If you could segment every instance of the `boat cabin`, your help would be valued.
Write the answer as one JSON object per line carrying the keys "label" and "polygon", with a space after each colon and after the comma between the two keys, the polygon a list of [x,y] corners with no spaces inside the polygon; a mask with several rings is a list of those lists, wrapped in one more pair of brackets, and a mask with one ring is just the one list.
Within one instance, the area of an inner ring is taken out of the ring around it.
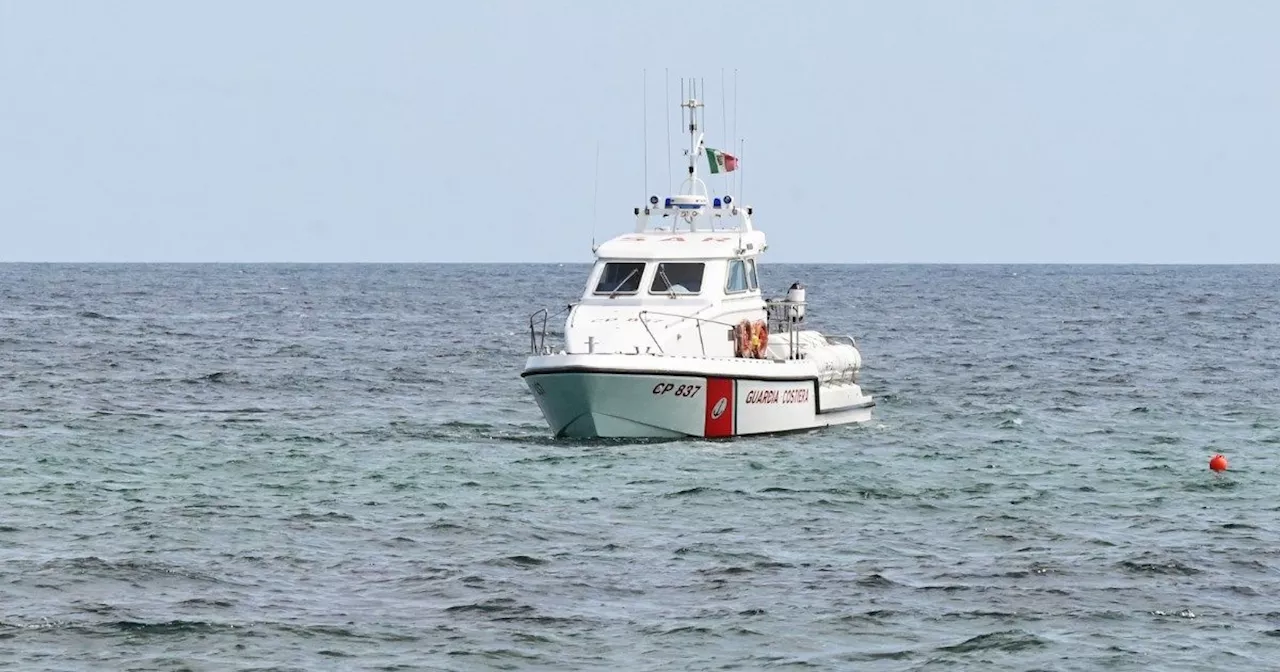
{"label": "boat cabin", "polygon": [[[654,197],[649,208],[637,209],[637,231],[615,237],[596,248],[596,259],[579,302],[573,307],[566,323],[566,351],[570,353],[605,352],[733,356],[732,343],[727,336],[728,330],[743,319],[762,319],[765,305],[760,289],[758,257],[766,248],[765,234],[752,228],[749,209],[724,206],[720,198],[709,204],[705,196],[690,198],[686,196],[669,199],[659,208]],[[649,227],[650,218],[672,221],[672,225]],[[722,219],[737,219],[736,226],[724,226]]]}

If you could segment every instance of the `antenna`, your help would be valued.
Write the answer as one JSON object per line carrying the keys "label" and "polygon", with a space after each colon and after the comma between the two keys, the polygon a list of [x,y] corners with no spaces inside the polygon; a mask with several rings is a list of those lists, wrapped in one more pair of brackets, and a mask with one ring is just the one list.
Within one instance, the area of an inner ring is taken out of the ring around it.
{"label": "antenna", "polygon": [[644,192],[643,197],[647,199],[649,191],[647,185],[648,172],[647,153],[647,149],[648,145],[647,140],[647,69],[642,70],[644,83],[642,87],[643,91],[642,103],[643,111],[643,124],[644,128],[643,132],[644,150]]}
{"label": "antenna", "polygon": [[[738,138],[737,130],[738,112],[737,102],[738,94],[738,71],[735,67],[734,74],[734,99],[733,103],[734,113],[734,117],[732,133],[731,137]],[[741,197],[741,168],[739,169],[738,182],[737,197]],[[741,158],[741,152],[739,152],[739,158]]]}
{"label": "antenna", "polygon": [[598,140],[596,144],[595,169],[593,196],[592,225],[592,251],[594,253],[598,249],[595,240],[595,232],[597,221],[598,185],[599,162],[600,150],[600,144]]}
{"label": "antenna", "polygon": [[[728,136],[727,109],[725,79],[725,72],[723,67],[721,70],[721,95],[722,125],[721,134],[723,143],[722,147],[729,148]],[[733,180],[731,176],[725,175],[726,189],[728,189]]]}
{"label": "antenna", "polygon": [[[739,191],[738,198],[743,201],[744,207],[746,202],[743,196],[744,190],[742,185],[743,181],[743,175],[742,177],[743,170],[739,167]],[[745,139],[740,139],[740,149],[739,151],[740,163],[745,163],[744,157],[745,155]]]}
{"label": "antenna", "polygon": [[680,96],[681,108],[681,127],[683,130],[686,126],[685,115],[685,108],[684,103],[687,99],[685,92],[685,82],[684,78],[681,78],[681,92]]}
{"label": "antenna", "polygon": [[674,188],[672,170],[672,158],[671,133],[669,103],[669,67],[664,72],[664,116],[666,121],[668,165],[668,193],[672,192]]}

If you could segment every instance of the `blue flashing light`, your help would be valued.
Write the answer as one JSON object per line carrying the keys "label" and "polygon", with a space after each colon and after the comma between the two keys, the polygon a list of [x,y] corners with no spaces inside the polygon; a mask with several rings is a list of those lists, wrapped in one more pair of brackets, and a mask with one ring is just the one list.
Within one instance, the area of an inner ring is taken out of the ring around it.
{"label": "blue flashing light", "polygon": [[672,200],[670,197],[666,197],[664,207],[668,209],[672,207]]}
{"label": "blue flashing light", "polygon": [[721,208],[722,203],[721,199],[718,197],[714,199],[713,203],[713,207],[719,209],[717,208]]}

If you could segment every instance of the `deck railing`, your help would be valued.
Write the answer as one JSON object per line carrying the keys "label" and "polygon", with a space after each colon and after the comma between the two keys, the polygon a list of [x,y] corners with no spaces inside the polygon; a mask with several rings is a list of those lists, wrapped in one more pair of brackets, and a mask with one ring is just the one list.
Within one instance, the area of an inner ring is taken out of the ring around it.
{"label": "deck railing", "polygon": [[[536,355],[549,353],[543,352],[545,345],[546,331],[549,312],[546,308],[542,308],[532,314],[529,319],[530,339],[530,353]],[[539,317],[541,318],[541,327],[540,333],[535,325]]]}
{"label": "deck railing", "polygon": [[786,334],[788,341],[788,358],[793,359],[801,359],[800,346],[797,326],[804,318],[803,309],[806,303],[782,299],[767,299],[766,304],[766,312],[768,320],[768,330],[770,334]]}
{"label": "deck railing", "polygon": [[547,325],[550,318],[560,315],[572,309],[574,304],[570,304],[553,315],[544,307],[536,311],[529,317],[530,351],[532,355],[543,355],[550,354],[550,348],[546,345]]}
{"label": "deck railing", "polygon": [[[803,318],[797,318],[794,308],[804,304],[781,299],[767,300],[768,331],[771,336],[785,334],[788,338],[788,358],[801,360],[798,325]],[[651,315],[681,319],[695,321],[702,356],[707,356],[705,337],[703,330],[703,323],[720,325],[732,329],[737,328],[736,324],[720,320],[664,311],[642,310],[638,312],[638,319],[660,354],[666,353],[646,317]],[[536,311],[529,317],[530,353],[536,355],[550,354],[550,348],[545,344],[549,319],[571,310],[575,304],[571,304],[553,314],[545,308]],[[856,339],[847,335],[823,335],[830,344],[845,343],[857,348]]]}
{"label": "deck railing", "polygon": [[666,354],[658,340],[654,335],[646,319],[647,314],[670,317],[695,321],[700,344],[700,349],[702,356],[706,357],[705,341],[702,329],[702,323],[720,324],[731,329],[735,327],[734,324],[713,319],[697,317],[693,315],[647,310],[641,310],[638,315],[641,323],[658,349],[660,354]]}

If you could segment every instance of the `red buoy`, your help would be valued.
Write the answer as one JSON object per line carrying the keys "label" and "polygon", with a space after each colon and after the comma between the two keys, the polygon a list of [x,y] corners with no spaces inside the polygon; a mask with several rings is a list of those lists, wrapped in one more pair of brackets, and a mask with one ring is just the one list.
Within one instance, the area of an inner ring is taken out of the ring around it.
{"label": "red buoy", "polygon": [[1215,472],[1221,472],[1227,470],[1228,466],[1228,460],[1221,454],[1215,454],[1209,461],[1209,468]]}

